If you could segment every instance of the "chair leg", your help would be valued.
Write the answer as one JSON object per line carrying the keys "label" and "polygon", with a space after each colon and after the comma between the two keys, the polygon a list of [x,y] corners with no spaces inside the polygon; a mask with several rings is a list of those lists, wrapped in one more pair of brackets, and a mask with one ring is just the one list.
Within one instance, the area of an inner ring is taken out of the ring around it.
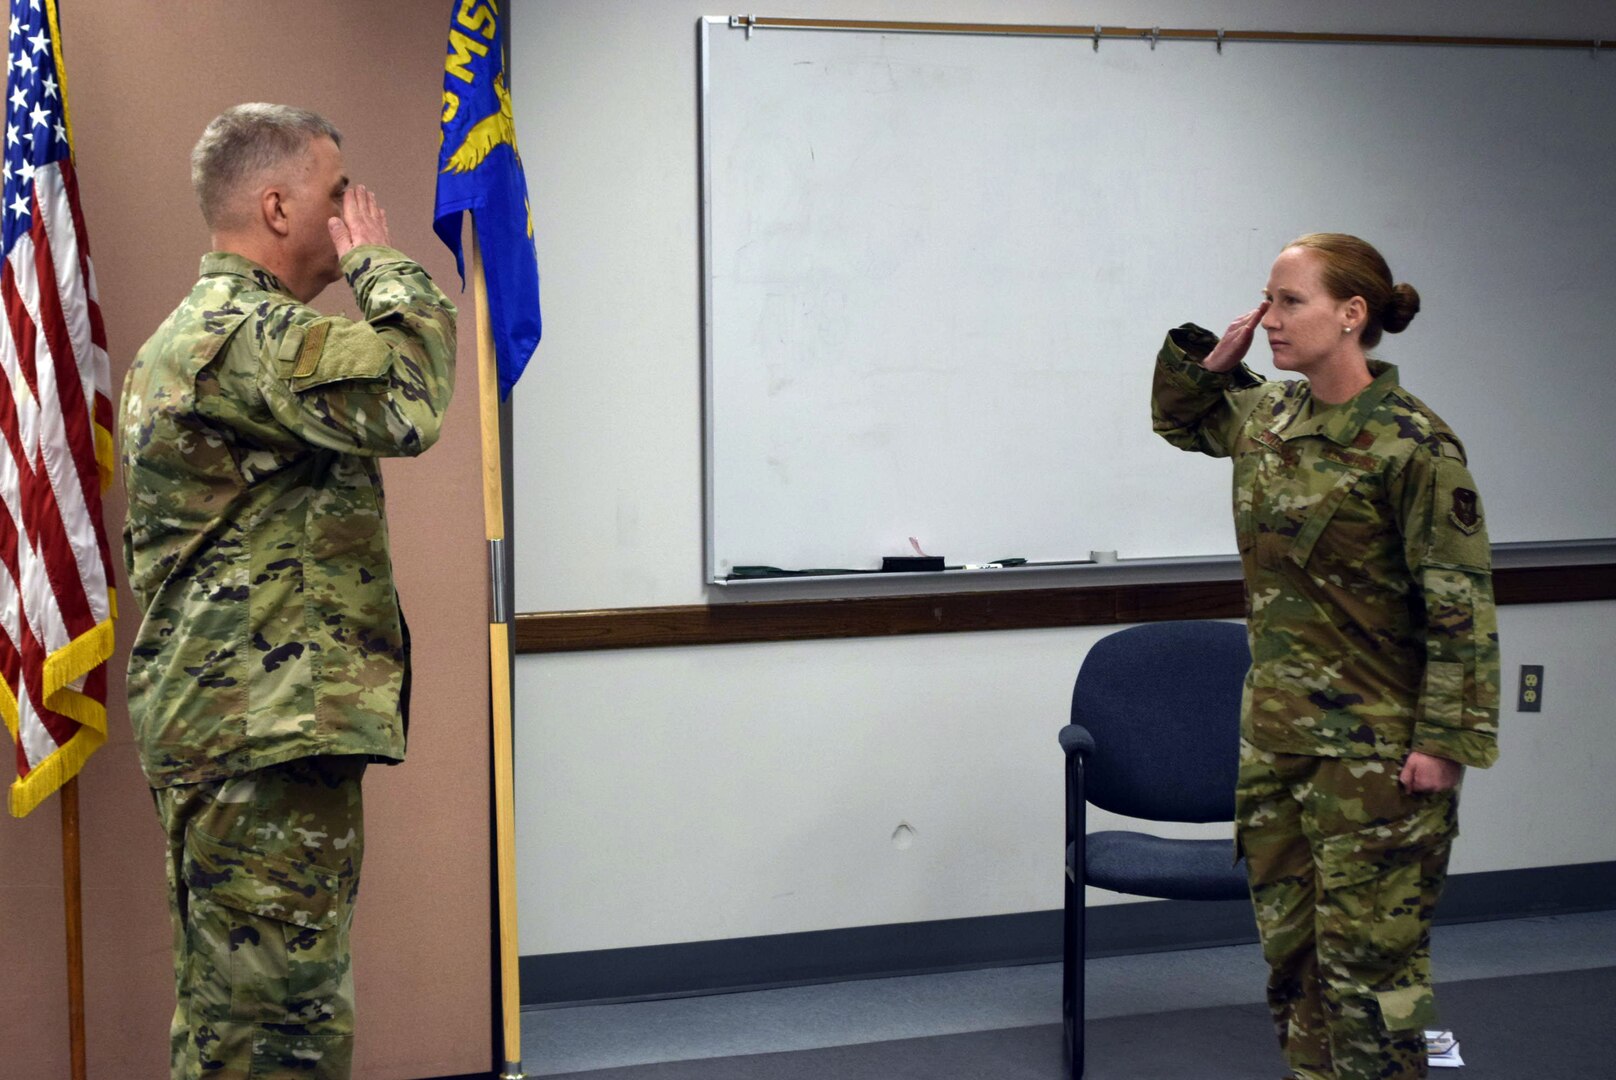
{"label": "chair leg", "polygon": [[1084,1070],[1085,955],[1085,915],[1082,889],[1068,876],[1065,887],[1065,899],[1063,923],[1062,1002],[1064,1065],[1067,1080],[1081,1080]]}
{"label": "chair leg", "polygon": [[1066,1080],[1081,1080],[1084,1072],[1085,1043],[1084,1034],[1085,995],[1086,919],[1084,886],[1086,859],[1086,804],[1084,788],[1084,762],[1081,753],[1067,754],[1065,783],[1066,809],[1067,871],[1064,884],[1062,978],[1063,986],[1063,1037]]}

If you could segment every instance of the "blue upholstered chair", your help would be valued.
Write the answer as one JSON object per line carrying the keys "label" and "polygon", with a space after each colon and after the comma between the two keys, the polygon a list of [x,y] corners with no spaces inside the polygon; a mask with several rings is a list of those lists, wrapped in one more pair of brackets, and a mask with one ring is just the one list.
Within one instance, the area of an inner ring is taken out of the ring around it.
{"label": "blue upholstered chair", "polygon": [[1206,621],[1148,623],[1109,634],[1090,650],[1077,675],[1069,723],[1058,737],[1066,756],[1066,877],[1064,915],[1063,1008],[1068,1076],[1083,1076],[1085,884],[1127,893],[1177,900],[1235,900],[1247,896],[1244,863],[1236,864],[1233,839],[1182,840],[1129,831],[1086,832],[1086,804],[1139,820],[1178,822],[1232,821],[1238,757],[1241,690],[1250,658],[1244,625]]}

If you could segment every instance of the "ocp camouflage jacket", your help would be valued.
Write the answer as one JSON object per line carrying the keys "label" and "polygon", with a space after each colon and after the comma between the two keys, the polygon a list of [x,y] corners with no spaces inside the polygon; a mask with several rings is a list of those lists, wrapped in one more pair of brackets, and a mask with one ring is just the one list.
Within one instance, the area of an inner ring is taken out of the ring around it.
{"label": "ocp camouflage jacket", "polygon": [[128,703],[144,770],[153,787],[221,778],[312,754],[363,754],[384,762],[403,759],[409,647],[390,562],[379,457],[419,454],[435,442],[453,388],[456,311],[419,265],[389,247],[367,246],[351,250],[341,264],[366,322],[322,315],[291,297],[272,273],[239,255],[216,252],[203,257],[198,284],[139,352],[126,378],[121,405],[122,470],[130,501],[123,549],[132,591],[144,615],[129,661]]}
{"label": "ocp camouflage jacket", "polygon": [[1153,427],[1181,449],[1234,459],[1234,518],[1244,574],[1253,664],[1245,686],[1243,731],[1261,749],[1284,753],[1401,760],[1413,749],[1483,768],[1497,759],[1499,657],[1488,542],[1482,507],[1459,440],[1431,410],[1399,386],[1395,366],[1371,360],[1373,383],[1350,401],[1333,407],[1314,401],[1306,381],[1266,382],[1243,366],[1226,373],[1209,373],[1198,363],[1216,343],[1216,336],[1191,323],[1170,332],[1157,360],[1153,391]]}

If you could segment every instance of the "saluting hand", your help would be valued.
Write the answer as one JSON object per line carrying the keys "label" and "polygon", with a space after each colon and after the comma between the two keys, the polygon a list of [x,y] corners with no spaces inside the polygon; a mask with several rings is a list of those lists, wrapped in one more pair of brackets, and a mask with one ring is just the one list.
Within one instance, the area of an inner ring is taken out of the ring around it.
{"label": "saluting hand", "polygon": [[362,184],[347,188],[343,197],[342,216],[328,218],[328,227],[340,259],[355,247],[370,244],[391,245],[385,211],[378,204],[373,193]]}
{"label": "saluting hand", "polygon": [[1257,328],[1270,306],[1269,302],[1265,301],[1260,306],[1232,321],[1217,345],[1202,362],[1203,369],[1214,372],[1225,372],[1233,369],[1240,363],[1250,346]]}
{"label": "saluting hand", "polygon": [[1463,773],[1463,766],[1458,762],[1417,751],[1409,753],[1399,776],[1399,784],[1410,794],[1430,793],[1450,790],[1457,785]]}

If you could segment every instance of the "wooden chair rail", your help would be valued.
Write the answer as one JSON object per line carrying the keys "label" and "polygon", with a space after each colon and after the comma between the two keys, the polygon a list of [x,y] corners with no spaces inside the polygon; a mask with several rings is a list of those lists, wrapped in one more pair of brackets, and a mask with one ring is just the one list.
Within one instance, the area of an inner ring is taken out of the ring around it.
{"label": "wooden chair rail", "polygon": [[[1244,610],[1242,583],[1236,580],[1220,582],[1055,588],[817,600],[794,600],[518,614],[514,622],[517,653],[541,653],[681,645],[701,645],[1118,624],[1188,618],[1238,618]],[[1616,599],[1616,563],[1499,570],[1493,579],[1499,604],[1556,603]]]}

